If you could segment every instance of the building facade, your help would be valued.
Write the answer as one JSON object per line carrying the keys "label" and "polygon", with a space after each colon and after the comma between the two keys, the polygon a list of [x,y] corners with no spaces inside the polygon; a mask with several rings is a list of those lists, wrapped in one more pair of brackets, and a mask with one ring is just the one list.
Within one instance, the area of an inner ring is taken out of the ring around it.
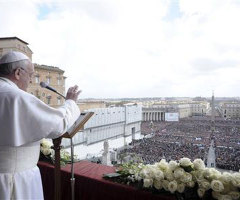
{"label": "building facade", "polygon": [[155,103],[151,105],[147,106],[144,106],[142,110],[142,117],[143,121],[165,121],[165,114],[168,113],[178,113],[179,119],[194,116],[205,116],[207,110],[209,106],[209,102],[193,102],[185,103],[179,102],[168,103],[170,102],[165,102],[163,103]]}
{"label": "building facade", "polygon": [[240,118],[240,102],[223,102],[219,104],[220,110],[221,113],[224,118],[234,118],[232,119]]}
{"label": "building facade", "polygon": [[[33,76],[32,82],[29,86],[27,91],[35,96],[40,99],[47,104],[54,107],[58,106],[62,104],[64,100],[62,97],[55,93],[44,88],[41,88],[39,84],[42,81],[46,82],[50,86],[54,88],[60,93],[64,95],[65,93],[65,81],[66,77],[64,75],[64,71],[60,69],[57,67],[53,67],[51,66],[34,64],[35,69],[35,73]],[[5,38],[0,38],[0,57],[6,53],[10,51],[16,51],[24,53],[26,55],[32,60],[32,56],[33,52],[31,50],[28,46],[28,43],[22,40],[17,37],[3,37]]]}
{"label": "building facade", "polygon": [[142,112],[142,121],[165,121],[165,116],[166,110],[165,108],[149,107],[143,107]]}
{"label": "building facade", "polygon": [[51,106],[56,107],[64,103],[64,98],[55,93],[45,88],[41,88],[39,84],[43,81],[44,82],[55,89],[60,93],[64,95],[65,95],[65,81],[66,77],[64,75],[64,71],[56,67],[34,64],[35,68],[35,73],[33,77],[32,82],[28,88],[28,92],[34,95],[41,100],[47,104]]}
{"label": "building facade", "polygon": [[81,111],[85,111],[90,109],[99,108],[106,108],[106,102],[102,101],[95,101],[97,100],[93,101],[85,101],[79,100],[77,103],[77,104]]}
{"label": "building facade", "polygon": [[190,103],[192,116],[205,116],[210,106],[210,103],[206,101],[202,102],[194,102]]}
{"label": "building facade", "polygon": [[32,56],[33,52],[31,50],[28,46],[28,43],[16,37],[3,37],[5,38],[0,38],[0,57],[6,53],[10,51],[16,51],[24,53],[26,55],[32,60]]}
{"label": "building facade", "polygon": [[[142,113],[142,105],[124,105],[126,106],[119,107],[99,108],[86,110],[94,112],[94,114],[85,125],[83,131],[76,134],[73,139],[74,144],[82,144],[89,145],[97,143],[105,140],[118,138],[123,137],[124,141],[124,144],[126,144],[126,138],[130,136],[135,140],[135,135],[140,133],[141,129]],[[64,139],[61,143],[65,146],[68,146],[70,143],[68,139]]]}

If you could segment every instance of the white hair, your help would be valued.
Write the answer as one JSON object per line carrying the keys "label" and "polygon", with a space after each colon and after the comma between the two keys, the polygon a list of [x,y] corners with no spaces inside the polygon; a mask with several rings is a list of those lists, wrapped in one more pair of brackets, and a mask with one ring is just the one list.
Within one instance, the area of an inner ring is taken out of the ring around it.
{"label": "white hair", "polygon": [[25,59],[27,60],[15,61],[17,62],[8,63],[0,64],[0,76],[4,76],[13,74],[14,72],[17,68],[21,68],[26,69],[27,66],[30,62],[30,60],[29,60]]}

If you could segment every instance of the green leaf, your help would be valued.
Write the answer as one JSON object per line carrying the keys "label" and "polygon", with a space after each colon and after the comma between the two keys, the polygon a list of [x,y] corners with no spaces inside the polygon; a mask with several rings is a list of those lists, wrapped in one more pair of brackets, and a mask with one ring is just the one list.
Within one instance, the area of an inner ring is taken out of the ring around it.
{"label": "green leaf", "polygon": [[110,173],[108,174],[104,174],[103,177],[105,178],[109,178],[118,177],[122,175],[118,173]]}

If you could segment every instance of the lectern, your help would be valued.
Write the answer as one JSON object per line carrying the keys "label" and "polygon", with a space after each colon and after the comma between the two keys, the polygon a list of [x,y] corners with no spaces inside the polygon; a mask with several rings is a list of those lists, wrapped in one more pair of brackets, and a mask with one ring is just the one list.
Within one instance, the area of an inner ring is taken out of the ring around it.
{"label": "lectern", "polygon": [[[68,129],[66,133],[65,133],[60,137],[52,140],[54,145],[53,148],[55,152],[55,163],[54,177],[55,175],[54,198],[56,200],[60,200],[61,198],[61,182],[60,163],[60,156],[61,144],[62,138],[67,138],[71,139],[71,157],[73,158],[73,154],[72,137],[79,131],[84,129],[84,125],[91,117],[94,113],[92,112],[88,112],[84,113],[81,113],[79,117],[73,125]],[[74,180],[72,176],[71,183],[72,190],[73,192],[74,184]],[[73,159],[72,160],[72,171],[73,169]],[[72,191],[72,195],[74,195],[73,193]],[[72,199],[74,199],[73,196]]]}

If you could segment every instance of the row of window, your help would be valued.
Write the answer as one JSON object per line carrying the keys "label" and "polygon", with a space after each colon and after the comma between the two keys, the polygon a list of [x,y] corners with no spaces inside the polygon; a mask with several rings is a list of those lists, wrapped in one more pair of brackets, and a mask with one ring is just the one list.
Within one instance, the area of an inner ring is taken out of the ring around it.
{"label": "row of window", "polygon": [[[51,104],[52,96],[47,96],[45,97],[45,93],[42,93],[42,97],[44,97],[46,98],[46,102],[47,104]],[[61,97],[57,97],[57,105],[60,105],[61,103]],[[40,95],[39,96],[38,92],[36,92],[36,97],[43,100],[45,99],[42,99]],[[34,95],[32,91],[31,93],[33,95]]]}
{"label": "row of window", "polygon": [[[40,79],[39,76],[35,76],[35,83],[40,83]],[[46,82],[48,84],[50,84],[51,80],[51,78],[49,77],[47,77]],[[57,85],[61,85],[61,79],[59,78],[57,78]]]}
{"label": "row of window", "polygon": [[[47,96],[46,98],[46,102],[47,104],[51,104],[51,100],[52,100],[51,96]],[[61,98],[58,98],[57,96],[57,105],[61,105]],[[39,97],[39,99],[40,99],[40,98]]]}
{"label": "row of window", "polygon": [[230,105],[228,104],[223,107],[240,107],[240,104]]}
{"label": "row of window", "polygon": [[27,52],[27,47],[23,46],[19,44],[17,44],[17,47],[18,49],[24,51],[22,52]]}
{"label": "row of window", "polygon": [[[47,104],[51,104],[51,98],[46,97],[47,100]],[[61,103],[61,99],[59,98],[57,98],[57,105],[60,105]]]}

